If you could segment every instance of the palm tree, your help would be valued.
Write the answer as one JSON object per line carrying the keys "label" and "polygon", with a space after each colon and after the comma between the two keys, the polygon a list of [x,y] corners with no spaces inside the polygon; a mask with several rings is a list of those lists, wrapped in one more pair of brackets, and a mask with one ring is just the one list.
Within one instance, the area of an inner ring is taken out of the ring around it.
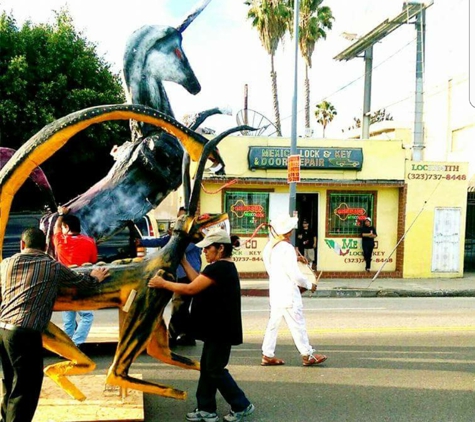
{"label": "palm tree", "polygon": [[309,133],[310,125],[310,83],[308,74],[309,70],[312,66],[312,56],[317,42],[321,39],[326,39],[327,31],[332,29],[332,24],[334,17],[330,8],[326,6],[320,6],[323,0],[301,0],[300,6],[299,43],[301,53],[305,63],[305,79],[304,83],[305,97],[305,123],[306,133]]}
{"label": "palm tree", "polygon": [[315,112],[315,116],[318,123],[322,125],[323,129],[323,139],[325,136],[325,130],[328,124],[333,121],[334,118],[337,114],[335,107],[328,101],[323,100],[320,104],[317,104]]}
{"label": "palm tree", "polygon": [[289,26],[289,18],[292,12],[286,1],[278,0],[246,0],[245,4],[250,6],[247,17],[252,20],[252,26],[257,29],[261,43],[271,58],[271,77],[273,101],[276,127],[278,136],[282,136],[279,106],[277,88],[277,73],[275,72],[274,61],[275,54],[279,43],[282,39],[287,31]]}

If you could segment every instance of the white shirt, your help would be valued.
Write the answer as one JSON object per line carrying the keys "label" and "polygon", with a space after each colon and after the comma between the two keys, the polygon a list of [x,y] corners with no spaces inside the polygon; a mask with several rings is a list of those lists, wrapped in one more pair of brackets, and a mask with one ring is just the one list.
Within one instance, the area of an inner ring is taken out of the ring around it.
{"label": "white shirt", "polygon": [[281,241],[275,245],[275,239],[271,239],[264,248],[263,253],[263,259],[266,270],[269,276],[269,296],[271,306],[283,307],[287,308],[296,305],[302,306],[302,299],[298,286],[310,289],[312,288],[312,282],[299,270],[297,262],[297,256],[294,247],[289,243],[285,241]]}

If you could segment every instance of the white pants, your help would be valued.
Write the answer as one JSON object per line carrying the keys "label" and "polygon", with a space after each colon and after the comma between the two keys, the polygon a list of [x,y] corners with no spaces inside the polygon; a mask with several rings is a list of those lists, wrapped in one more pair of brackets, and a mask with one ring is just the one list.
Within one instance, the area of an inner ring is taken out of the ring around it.
{"label": "white pants", "polygon": [[314,350],[310,344],[307,333],[303,313],[303,307],[299,306],[295,306],[292,308],[271,307],[270,316],[266,330],[262,346],[262,354],[268,357],[274,357],[278,331],[282,318],[284,318],[292,335],[295,345],[302,356],[313,354]]}

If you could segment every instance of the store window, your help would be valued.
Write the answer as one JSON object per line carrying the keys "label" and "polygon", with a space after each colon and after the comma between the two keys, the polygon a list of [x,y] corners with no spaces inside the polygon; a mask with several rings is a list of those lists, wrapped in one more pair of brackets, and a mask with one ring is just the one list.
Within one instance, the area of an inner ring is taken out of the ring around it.
{"label": "store window", "polygon": [[376,192],[366,192],[362,193],[350,192],[343,192],[329,192],[327,201],[328,207],[328,219],[329,223],[327,227],[327,236],[359,236],[360,232],[361,222],[368,216],[374,219],[374,205],[376,196]]}
{"label": "store window", "polygon": [[[227,191],[225,194],[225,209],[229,216],[232,234],[245,235],[252,235],[259,224],[267,222],[268,218],[269,202],[269,192]],[[267,234],[267,227],[264,226],[257,234]]]}

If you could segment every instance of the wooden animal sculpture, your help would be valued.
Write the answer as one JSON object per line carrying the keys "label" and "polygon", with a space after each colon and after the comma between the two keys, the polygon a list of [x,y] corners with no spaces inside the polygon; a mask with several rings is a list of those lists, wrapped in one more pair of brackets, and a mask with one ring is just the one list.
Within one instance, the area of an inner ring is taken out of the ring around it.
{"label": "wooden animal sculpture", "polygon": [[[181,217],[177,223],[170,241],[165,247],[141,261],[122,265],[111,264],[110,269],[111,277],[92,289],[66,288],[60,290],[54,310],[89,310],[124,306],[129,299],[131,304],[123,324],[114,360],[108,372],[107,383],[173,398],[186,398],[186,393],[171,387],[131,377],[128,373],[130,366],[139,354],[145,350],[152,356],[164,362],[190,369],[199,369],[199,363],[172,353],[168,346],[168,334],[163,319],[163,312],[171,297],[171,292],[147,287],[148,279],[158,271],[171,280],[181,258],[190,241],[201,239],[202,231],[216,224],[223,224],[227,219],[227,215],[194,217],[197,209],[201,182],[207,158],[223,138],[236,131],[253,129],[246,126],[231,129],[203,144],[200,136],[170,118],[143,106],[122,105],[97,107],[76,112],[48,125],[20,148],[0,172],[0,245],[2,245],[10,206],[15,194],[32,171],[68,141],[71,136],[92,124],[108,120],[133,118],[140,121],[158,125],[165,131],[177,137],[186,149],[191,159],[199,161],[192,193],[189,201],[188,214]],[[71,375],[87,373],[95,368],[94,362],[79,350],[65,333],[51,322],[42,336],[44,347],[64,357],[67,361],[56,363],[45,368],[45,373],[75,399],[84,401],[85,397],[67,377]],[[104,212],[114,212],[106,198],[101,205]]]}

